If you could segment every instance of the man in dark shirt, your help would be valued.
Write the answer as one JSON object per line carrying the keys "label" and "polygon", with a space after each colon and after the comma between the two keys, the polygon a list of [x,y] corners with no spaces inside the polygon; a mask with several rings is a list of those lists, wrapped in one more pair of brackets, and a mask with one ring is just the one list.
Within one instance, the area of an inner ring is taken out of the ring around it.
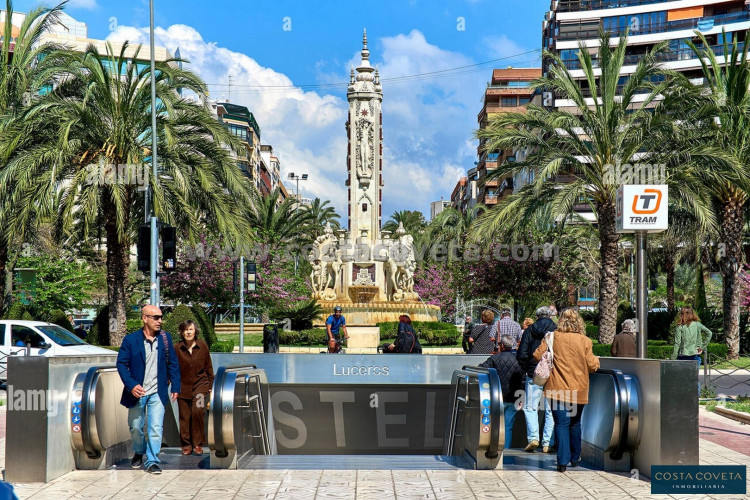
{"label": "man in dark shirt", "polygon": [[524,372],[512,351],[515,346],[515,340],[510,335],[503,335],[500,340],[500,351],[479,365],[486,368],[495,368],[500,378],[503,395],[505,428],[505,448],[510,448],[512,444],[512,431],[516,413],[522,407],[524,391],[523,382]]}

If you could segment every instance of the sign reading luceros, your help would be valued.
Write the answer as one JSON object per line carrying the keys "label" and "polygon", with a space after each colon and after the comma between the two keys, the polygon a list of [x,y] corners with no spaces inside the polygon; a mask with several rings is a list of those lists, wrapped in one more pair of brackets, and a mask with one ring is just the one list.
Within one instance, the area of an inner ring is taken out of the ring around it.
{"label": "sign reading luceros", "polygon": [[638,231],[650,232],[662,232],[668,228],[668,190],[667,185],[623,185],[618,188],[616,199],[616,219],[617,231],[623,233],[630,233]]}

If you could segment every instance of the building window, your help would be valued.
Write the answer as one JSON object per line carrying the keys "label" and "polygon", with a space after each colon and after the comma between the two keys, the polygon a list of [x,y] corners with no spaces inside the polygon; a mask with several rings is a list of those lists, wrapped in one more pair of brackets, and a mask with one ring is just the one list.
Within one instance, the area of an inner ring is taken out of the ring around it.
{"label": "building window", "polygon": [[367,212],[367,205],[368,204],[364,203],[362,205],[362,212]]}
{"label": "building window", "polygon": [[502,97],[501,104],[502,107],[516,107],[517,105],[517,98],[515,97]]}
{"label": "building window", "polygon": [[525,98],[521,97],[523,98],[519,98],[519,105],[522,106],[529,104],[531,100],[530,98]]}

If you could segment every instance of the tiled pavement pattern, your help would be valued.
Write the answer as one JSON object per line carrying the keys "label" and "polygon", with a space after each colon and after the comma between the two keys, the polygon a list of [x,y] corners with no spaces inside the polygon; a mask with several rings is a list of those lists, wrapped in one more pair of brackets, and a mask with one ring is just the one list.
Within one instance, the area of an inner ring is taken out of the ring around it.
{"label": "tiled pavement pattern", "polygon": [[[730,500],[749,497],[725,495],[708,496],[692,495],[650,495],[650,482],[643,480],[635,480],[625,473],[611,473],[581,469],[561,474],[551,470],[516,470],[476,471],[455,469],[451,470],[215,470],[165,470],[161,476],[151,476],[139,470],[79,471],[70,473],[47,484],[16,484],[15,490],[19,498],[45,499],[86,498],[139,499],[159,498],[272,499],[418,499],[502,499],[537,500],[541,499],[586,500],[637,498],[669,498],[696,500],[712,498]],[[702,437],[700,443],[701,464],[750,464],[750,457]],[[726,423],[723,418],[705,414],[701,409],[701,433],[711,426],[713,435],[724,433],[748,433],[743,426],[729,423],[726,430],[715,430]],[[4,451],[4,439],[0,439],[0,450]]]}

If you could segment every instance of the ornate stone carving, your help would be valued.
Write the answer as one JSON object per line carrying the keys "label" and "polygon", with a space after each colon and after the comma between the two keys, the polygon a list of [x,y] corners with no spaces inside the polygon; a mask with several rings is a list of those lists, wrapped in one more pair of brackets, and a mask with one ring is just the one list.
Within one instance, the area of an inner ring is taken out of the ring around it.
{"label": "ornate stone carving", "polygon": [[401,301],[414,300],[418,299],[418,295],[413,291],[414,281],[414,274],[416,270],[416,254],[412,236],[406,233],[401,222],[396,233],[396,239],[392,241],[388,239],[389,253],[389,258],[385,265],[385,270],[389,299],[395,301]]}
{"label": "ornate stone carving", "polygon": [[336,296],[335,288],[340,275],[342,265],[341,252],[338,247],[338,240],[334,235],[329,223],[327,225],[324,234],[315,239],[314,247],[311,251],[308,258],[312,266],[312,270],[310,278],[314,297],[323,300],[335,300]]}

